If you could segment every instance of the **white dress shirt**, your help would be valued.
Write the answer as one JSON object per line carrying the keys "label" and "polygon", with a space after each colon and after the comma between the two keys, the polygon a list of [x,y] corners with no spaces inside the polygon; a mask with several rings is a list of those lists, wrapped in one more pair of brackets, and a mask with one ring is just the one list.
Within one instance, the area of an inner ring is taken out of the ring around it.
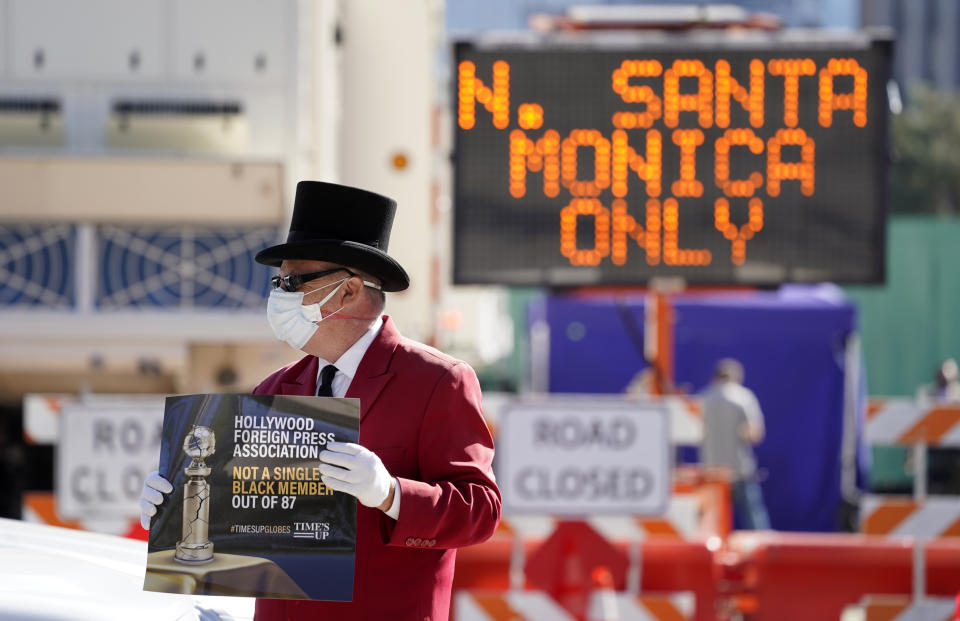
{"label": "white dress shirt", "polygon": [[[315,394],[321,384],[320,375],[324,367],[332,364],[338,369],[331,384],[332,396],[343,398],[346,394],[362,359],[370,345],[376,337],[383,325],[383,320],[381,315],[358,340],[333,363],[318,357],[318,371]],[[387,515],[396,520],[399,514],[400,502],[399,484],[394,477],[394,499],[389,509],[385,511]]]}
{"label": "white dress shirt", "polygon": [[383,323],[382,317],[378,317],[368,330],[346,351],[333,363],[318,357],[318,371],[315,394],[320,385],[320,374],[325,366],[332,364],[338,369],[333,379],[331,388],[333,396],[343,398],[346,394],[362,359],[370,345],[377,335],[382,327]]}

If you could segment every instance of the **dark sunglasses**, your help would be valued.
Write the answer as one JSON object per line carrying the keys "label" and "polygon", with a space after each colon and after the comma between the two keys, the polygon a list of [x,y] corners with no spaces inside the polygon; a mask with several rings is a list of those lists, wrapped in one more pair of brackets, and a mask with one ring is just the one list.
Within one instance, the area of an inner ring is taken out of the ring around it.
{"label": "dark sunglasses", "polygon": [[282,277],[278,275],[272,277],[270,282],[274,289],[281,288],[288,292],[294,292],[298,290],[305,284],[311,281],[339,271],[345,271],[352,277],[356,275],[348,269],[341,267],[314,273],[300,274],[289,274]]}

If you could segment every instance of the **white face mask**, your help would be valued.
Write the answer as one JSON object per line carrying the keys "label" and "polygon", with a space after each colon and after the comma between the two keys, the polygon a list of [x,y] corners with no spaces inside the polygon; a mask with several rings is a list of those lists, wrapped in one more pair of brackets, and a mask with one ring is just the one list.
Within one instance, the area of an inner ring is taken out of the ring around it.
{"label": "white face mask", "polygon": [[[321,310],[322,306],[329,301],[349,278],[347,277],[308,292],[289,292],[278,289],[272,290],[268,298],[267,311],[268,321],[277,339],[287,342],[291,346],[298,350],[302,349],[317,330],[320,322],[340,312],[342,307],[324,317]],[[338,283],[338,286],[320,301],[313,304],[303,305],[303,298],[307,295]]]}

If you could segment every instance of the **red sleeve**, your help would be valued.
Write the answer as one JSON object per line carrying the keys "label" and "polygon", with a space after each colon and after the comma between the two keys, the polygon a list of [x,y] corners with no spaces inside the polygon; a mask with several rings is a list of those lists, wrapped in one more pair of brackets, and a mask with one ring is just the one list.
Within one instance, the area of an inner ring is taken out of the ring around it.
{"label": "red sleeve", "polygon": [[398,477],[401,508],[397,522],[386,516],[382,517],[388,545],[405,546],[410,538],[428,540],[431,548],[458,548],[482,542],[491,536],[500,520],[501,500],[492,469],[494,450],[493,441],[481,411],[481,391],[475,374],[468,364],[457,363],[440,379],[429,401],[420,431],[418,457],[422,482]]}

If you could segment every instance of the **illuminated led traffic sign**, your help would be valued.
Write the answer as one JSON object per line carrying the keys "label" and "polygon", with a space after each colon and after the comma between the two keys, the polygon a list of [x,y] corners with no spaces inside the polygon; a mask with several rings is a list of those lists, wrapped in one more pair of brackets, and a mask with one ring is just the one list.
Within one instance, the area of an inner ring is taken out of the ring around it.
{"label": "illuminated led traffic sign", "polygon": [[668,37],[646,33],[630,39],[599,37],[458,43],[455,48],[455,282],[529,285],[641,284],[656,276],[680,276],[693,283],[774,284],[787,281],[883,282],[886,164],[886,92],[891,51],[889,41],[860,35],[787,34],[722,34]]}

